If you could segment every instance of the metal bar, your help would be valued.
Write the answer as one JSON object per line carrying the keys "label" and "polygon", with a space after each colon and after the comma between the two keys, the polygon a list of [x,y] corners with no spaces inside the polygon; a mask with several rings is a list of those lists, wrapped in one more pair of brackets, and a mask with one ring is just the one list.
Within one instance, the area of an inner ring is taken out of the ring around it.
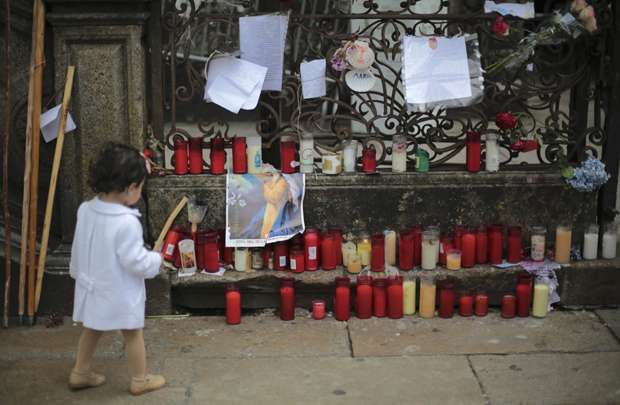
{"label": "metal bar", "polygon": [[151,109],[151,125],[156,138],[163,141],[164,137],[163,131],[164,123],[162,67],[162,38],[161,15],[161,0],[152,0],[150,7],[149,32],[150,53],[150,73],[151,79],[150,83]]}
{"label": "metal bar", "polygon": [[10,84],[11,78],[11,67],[10,52],[11,38],[10,33],[11,29],[10,8],[10,0],[5,0],[5,65],[6,82],[5,86],[5,116],[3,152],[3,196],[4,211],[5,271],[4,298],[3,327],[8,327],[9,306],[10,302],[11,268],[11,220],[9,202],[9,182],[8,167],[11,126],[11,88]]}

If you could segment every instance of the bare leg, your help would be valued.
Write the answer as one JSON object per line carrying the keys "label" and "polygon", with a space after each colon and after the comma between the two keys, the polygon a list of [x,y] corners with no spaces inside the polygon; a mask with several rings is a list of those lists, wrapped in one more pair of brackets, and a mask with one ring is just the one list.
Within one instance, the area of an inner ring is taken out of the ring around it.
{"label": "bare leg", "polygon": [[98,331],[88,328],[84,328],[79,341],[74,370],[79,373],[84,373],[89,371],[91,366],[91,361],[95,351],[98,342],[103,333],[102,331]]}
{"label": "bare leg", "polygon": [[146,358],[144,341],[142,329],[136,329],[134,330],[122,330],[126,345],[126,349],[128,358],[128,365],[130,374],[132,378],[144,378],[146,374]]}

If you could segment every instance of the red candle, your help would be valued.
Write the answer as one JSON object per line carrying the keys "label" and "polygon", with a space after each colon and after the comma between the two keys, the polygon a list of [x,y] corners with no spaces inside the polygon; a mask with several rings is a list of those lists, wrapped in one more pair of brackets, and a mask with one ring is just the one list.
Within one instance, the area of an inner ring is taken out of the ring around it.
{"label": "red candle", "polygon": [[174,139],[174,153],[173,157],[174,163],[174,168],[175,174],[183,175],[188,173],[188,142],[184,139],[179,137]]}
{"label": "red candle", "polygon": [[341,229],[332,227],[333,228],[329,228],[328,232],[333,236],[334,240],[334,246],[336,257],[336,265],[342,265],[343,263],[342,248],[342,244],[343,238]]}
{"label": "red candle", "polygon": [[350,313],[350,281],[349,277],[336,277],[335,281],[336,283],[336,288],[334,304],[334,318],[339,321],[345,321],[349,319]]}
{"label": "red candle", "polygon": [[385,267],[385,238],[383,234],[374,234],[371,239],[371,270],[374,272],[380,272],[384,271]]}
{"label": "red candle", "polygon": [[441,236],[440,243],[439,256],[438,260],[439,264],[446,265],[447,261],[447,252],[453,248],[453,244],[451,239],[446,235],[445,234]]}
{"label": "red candle", "polygon": [[169,261],[173,260],[176,247],[181,236],[181,230],[179,226],[174,226],[167,232],[166,236],[162,251],[164,260]]}
{"label": "red candle", "polygon": [[472,172],[479,172],[481,164],[481,150],[480,133],[476,131],[468,131],[466,134],[466,165],[467,171]]}
{"label": "red candle", "polygon": [[422,225],[417,224],[412,227],[413,243],[413,258],[414,266],[418,266],[421,265],[422,238]]}
{"label": "red candle", "polygon": [[365,173],[375,173],[377,168],[376,155],[376,151],[373,145],[369,145],[368,147],[364,146],[362,153],[362,171]]}
{"label": "red candle", "polygon": [[296,146],[295,142],[291,141],[285,141],[280,143],[281,172],[289,174],[291,173],[295,173],[297,169],[295,168],[297,167],[295,159],[296,151]]}
{"label": "red candle", "polygon": [[376,317],[386,317],[386,299],[385,278],[378,278],[372,280],[373,292],[373,315]]}
{"label": "red candle", "polygon": [[304,234],[305,256],[305,266],[307,271],[314,271],[318,269],[319,265],[318,255],[319,251],[319,234],[317,229],[313,228],[307,228]]}
{"label": "red candle", "polygon": [[294,278],[284,278],[280,280],[280,316],[281,320],[287,321],[294,320],[295,316],[295,303]]}
{"label": "red candle", "polygon": [[521,261],[522,257],[522,234],[521,227],[517,226],[510,226],[508,232],[508,244],[507,261],[511,263],[517,263]]}
{"label": "red candle", "polygon": [[220,255],[225,265],[230,265],[234,263],[234,247],[226,247],[225,242],[225,231],[222,229],[218,229],[218,240]]}
{"label": "red candle", "polygon": [[217,135],[211,139],[210,152],[210,173],[216,175],[225,173],[225,165],[226,161],[225,144],[224,140],[221,136]]}
{"label": "red candle", "polygon": [[367,319],[372,316],[373,296],[372,277],[368,276],[357,276],[356,299],[356,310],[357,318],[362,319]]}
{"label": "red candle", "polygon": [[516,289],[517,311],[517,315],[520,317],[525,317],[529,316],[531,304],[532,296],[532,277],[528,274],[518,275],[518,281]]}
{"label": "red candle", "polygon": [[207,272],[213,273],[218,271],[219,269],[220,254],[219,251],[217,235],[212,235],[205,238],[205,242],[203,250],[204,254],[205,268]]}
{"label": "red candle", "polygon": [[465,317],[469,317],[473,315],[473,304],[474,298],[471,292],[466,292],[461,294],[459,301],[459,315]]}
{"label": "red candle", "polygon": [[491,264],[500,264],[502,261],[503,239],[503,225],[499,224],[495,224],[488,227],[488,259]]}
{"label": "red candle", "polygon": [[454,314],[454,309],[456,296],[454,284],[448,281],[444,281],[439,284],[439,317],[444,318],[452,318]]}
{"label": "red candle", "polygon": [[203,141],[202,137],[189,137],[189,172],[192,174],[202,174],[203,170]]}
{"label": "red candle", "polygon": [[189,239],[191,235],[190,231],[186,229],[180,229],[179,232],[179,241],[177,241],[174,251],[173,262],[174,260],[174,265],[177,269],[181,267],[181,260],[178,247],[178,242],[185,239]]}
{"label": "red candle", "polygon": [[204,232],[197,232],[194,239],[195,244],[195,248],[196,266],[199,271],[205,268],[204,253],[205,239]]}
{"label": "red candle", "polygon": [[465,268],[469,268],[474,266],[476,262],[476,253],[477,255],[476,246],[476,236],[474,231],[470,230],[463,234],[461,241],[462,241],[461,246],[462,255],[461,258],[461,266]]}
{"label": "red candle", "polygon": [[516,311],[516,297],[511,294],[507,294],[502,297],[501,304],[501,317],[509,319],[515,317]]}
{"label": "red candle", "polygon": [[286,270],[288,266],[288,246],[287,242],[278,242],[274,244],[274,270],[281,271]]}
{"label": "red candle", "polygon": [[476,236],[477,264],[482,264],[487,263],[488,259],[487,247],[488,239],[487,232],[486,228],[482,226],[478,230]]}
{"label": "red candle", "polygon": [[240,323],[241,317],[241,300],[240,293],[238,287],[232,283],[228,284],[226,294],[226,320],[227,324],[231,325],[235,325]]}
{"label": "red candle", "polygon": [[482,291],[481,291],[476,294],[475,299],[475,304],[474,311],[476,316],[482,317],[487,315],[488,313],[488,296],[486,292]]}
{"label": "red candle", "polygon": [[462,250],[462,237],[466,231],[466,227],[462,225],[456,225],[454,229],[453,239],[454,243],[454,248],[458,250]]}
{"label": "red candle", "polygon": [[271,245],[266,245],[263,249],[262,253],[263,263],[263,267],[267,269],[273,270],[274,266],[273,255],[273,250]]}
{"label": "red candle", "polygon": [[387,279],[387,314],[389,318],[394,319],[399,319],[403,317],[403,278],[400,276],[389,276]]}
{"label": "red candle", "polygon": [[323,234],[321,238],[321,266],[323,270],[334,270],[336,267],[336,260],[335,243],[333,235],[329,234]]}
{"label": "red candle", "polygon": [[326,308],[325,301],[323,300],[316,300],[312,301],[312,315],[313,319],[317,320],[321,320],[325,318],[326,311],[325,306]]}
{"label": "red candle", "polygon": [[414,266],[413,259],[413,232],[410,230],[401,230],[399,234],[399,268],[402,270],[412,270]]}
{"label": "red candle", "polygon": [[296,273],[300,273],[304,272],[304,249],[297,247],[291,250],[290,261],[290,268],[292,272]]}
{"label": "red candle", "polygon": [[238,174],[242,174],[247,173],[247,152],[246,137],[235,137],[233,140],[232,150],[233,148],[233,173]]}

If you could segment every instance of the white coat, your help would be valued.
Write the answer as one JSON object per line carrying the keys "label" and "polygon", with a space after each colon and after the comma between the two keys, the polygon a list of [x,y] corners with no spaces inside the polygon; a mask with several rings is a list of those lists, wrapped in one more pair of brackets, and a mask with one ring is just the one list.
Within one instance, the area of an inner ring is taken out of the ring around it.
{"label": "white coat", "polygon": [[73,320],[89,328],[102,331],[122,329],[138,329],[144,327],[145,306],[146,292],[144,279],[156,277],[162,261],[160,254],[147,250],[144,246],[142,227],[138,218],[141,214],[136,210],[120,204],[101,201],[98,197],[81,204],[78,211],[70,264],[70,274],[76,281],[75,287]]}

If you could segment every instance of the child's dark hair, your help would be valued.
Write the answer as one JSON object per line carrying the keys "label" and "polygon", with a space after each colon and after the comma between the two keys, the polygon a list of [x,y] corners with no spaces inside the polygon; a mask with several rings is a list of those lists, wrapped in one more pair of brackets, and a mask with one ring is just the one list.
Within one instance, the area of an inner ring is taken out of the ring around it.
{"label": "child's dark hair", "polygon": [[95,160],[91,162],[89,177],[89,185],[94,192],[99,193],[124,192],[131,184],[139,184],[146,179],[148,173],[146,167],[145,160],[135,148],[127,145],[115,143],[106,143],[103,148]]}

